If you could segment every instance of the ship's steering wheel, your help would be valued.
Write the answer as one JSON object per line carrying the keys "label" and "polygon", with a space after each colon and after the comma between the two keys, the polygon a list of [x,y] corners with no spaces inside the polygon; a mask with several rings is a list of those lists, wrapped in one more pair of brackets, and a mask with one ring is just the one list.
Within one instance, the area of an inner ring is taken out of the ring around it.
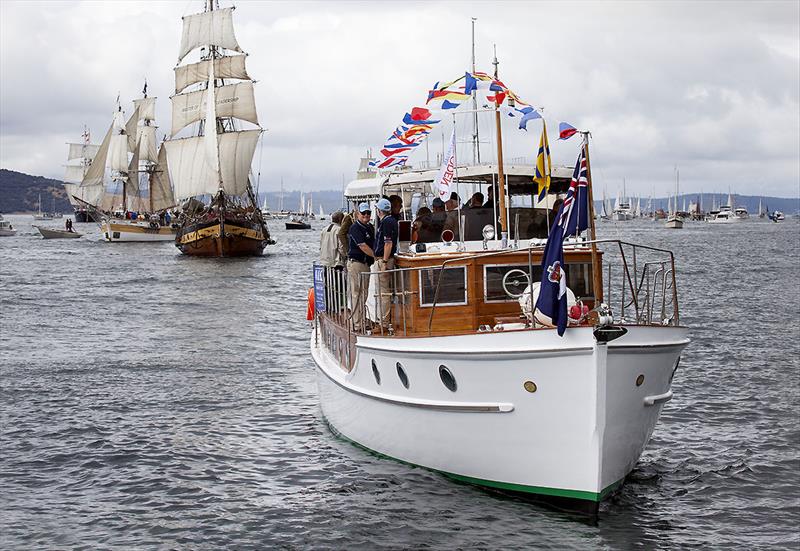
{"label": "ship's steering wheel", "polygon": [[[504,291],[510,298],[517,299],[523,295],[525,289],[529,287],[531,282],[527,272],[520,269],[511,269],[503,276],[502,283],[502,287]],[[523,289],[518,292],[511,292],[520,288],[521,285]]]}

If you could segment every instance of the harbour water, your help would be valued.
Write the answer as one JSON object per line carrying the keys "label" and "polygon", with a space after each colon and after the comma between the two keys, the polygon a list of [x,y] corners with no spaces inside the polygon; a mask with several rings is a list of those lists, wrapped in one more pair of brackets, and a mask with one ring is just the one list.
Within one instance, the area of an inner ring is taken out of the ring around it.
{"label": "harbour water", "polygon": [[269,224],[277,243],[261,258],[220,260],[184,257],[172,244],[106,244],[94,225],[75,224],[90,233],[80,240],[42,240],[31,226],[31,216],[5,216],[21,233],[0,242],[0,548],[286,548],[290,549],[503,548],[797,548],[800,543],[800,352],[798,262],[800,227],[794,217],[781,224],[755,220],[727,226],[687,223],[684,230],[667,230],[652,221],[599,224],[600,237],[618,237],[675,251],[683,322],[691,328],[691,342],[673,382],[675,398],[667,404],[646,451],[621,491],[603,505],[597,524],[530,503],[445,479],[440,475],[375,456],[333,436],[321,417],[309,349],[306,297],[323,222],[310,231],[285,232],[279,222]]}

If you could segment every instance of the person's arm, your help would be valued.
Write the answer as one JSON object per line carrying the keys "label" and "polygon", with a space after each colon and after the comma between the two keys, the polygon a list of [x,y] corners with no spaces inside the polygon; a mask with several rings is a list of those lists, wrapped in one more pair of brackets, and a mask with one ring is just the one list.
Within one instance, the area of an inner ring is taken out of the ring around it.
{"label": "person's arm", "polygon": [[376,256],[372,248],[371,248],[365,243],[359,243],[358,246],[360,250],[369,256],[375,258]]}

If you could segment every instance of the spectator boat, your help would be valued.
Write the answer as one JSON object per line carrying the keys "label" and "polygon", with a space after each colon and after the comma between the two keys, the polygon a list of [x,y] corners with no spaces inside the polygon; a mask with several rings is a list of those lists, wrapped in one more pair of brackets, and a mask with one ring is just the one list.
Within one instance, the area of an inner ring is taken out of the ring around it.
{"label": "spectator boat", "polygon": [[[411,243],[411,222],[399,222],[399,250],[390,288],[381,288],[379,277],[370,277],[364,315],[373,322],[382,318],[384,303],[391,311],[388,329],[379,324],[357,331],[351,322],[357,303],[346,298],[352,287],[343,271],[318,265],[314,267],[313,324],[310,347],[315,364],[322,412],[332,430],[344,438],[381,455],[436,471],[456,480],[545,500],[572,510],[597,513],[599,503],[621,486],[646,447],[665,403],[673,397],[672,383],[684,348],[689,344],[688,329],[680,324],[674,257],[670,251],[616,240],[597,240],[592,228],[564,241],[562,271],[552,264],[543,281],[565,281],[570,319],[562,337],[552,318],[542,313],[538,299],[543,272],[542,264],[555,202],[574,193],[577,169],[553,167],[549,191],[542,201],[529,203],[535,167],[518,164],[504,166],[500,144],[496,164],[458,165],[452,186],[462,195],[477,188],[490,198],[490,186],[500,187],[495,206],[458,210],[456,236],[445,230],[436,241]],[[437,170],[405,168],[386,173],[372,172],[363,166],[344,193],[351,206],[393,195],[402,196],[406,221],[416,205],[427,204],[437,195]],[[587,203],[591,205],[591,174],[588,162],[588,133],[584,133]]]}
{"label": "spectator boat", "polygon": [[78,232],[61,229],[42,227],[44,226],[33,225],[33,227],[37,229],[44,239],[51,239],[70,238],[74,239],[79,238],[83,236],[83,234]]}

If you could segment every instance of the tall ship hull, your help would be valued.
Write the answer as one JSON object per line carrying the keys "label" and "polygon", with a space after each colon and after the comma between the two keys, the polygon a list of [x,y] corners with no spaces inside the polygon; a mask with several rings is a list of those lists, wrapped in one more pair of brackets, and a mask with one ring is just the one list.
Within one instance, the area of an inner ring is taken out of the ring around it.
{"label": "tall ship hull", "polygon": [[76,223],[88,223],[95,222],[94,218],[91,214],[88,209],[80,208],[75,208],[74,215],[74,219]]}
{"label": "tall ship hull", "polygon": [[101,224],[101,233],[105,241],[110,242],[170,242],[174,241],[177,231],[173,228],[144,221],[142,222],[123,220],[109,219],[111,220],[103,220]]}
{"label": "tall ship hull", "polygon": [[175,239],[176,246],[182,253],[193,256],[236,257],[241,256],[254,256],[261,255],[267,243],[262,227],[258,222],[254,222],[232,219],[218,219],[190,224],[186,224],[179,229]]}
{"label": "tall ship hull", "polygon": [[[596,341],[591,326],[574,329],[563,343],[553,330],[527,330],[415,339],[412,353],[403,340],[375,337],[359,337],[355,344],[355,367],[347,373],[315,332],[311,343],[323,413],[328,422],[344,437],[382,455],[444,473],[450,477],[483,486],[539,496],[569,500],[572,508],[590,512],[621,483],[638,462],[665,404],[672,396],[671,384],[681,352],[688,343],[686,328],[656,328],[630,327],[624,338],[607,344]],[[458,393],[443,386],[438,369],[444,364],[457,380]],[[410,385],[406,388],[396,370],[399,363]],[[537,391],[525,390],[525,381],[535,381]],[[493,377],[485,375],[490,363]]]}

